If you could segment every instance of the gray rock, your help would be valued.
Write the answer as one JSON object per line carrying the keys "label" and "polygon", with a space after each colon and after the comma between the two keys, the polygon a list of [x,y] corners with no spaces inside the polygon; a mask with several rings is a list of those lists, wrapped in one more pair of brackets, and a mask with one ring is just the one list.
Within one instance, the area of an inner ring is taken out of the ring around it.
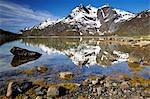
{"label": "gray rock", "polygon": [[47,97],[53,97],[66,95],[68,92],[68,90],[66,88],[58,86],[51,86],[50,88],[49,86],[47,93]]}
{"label": "gray rock", "polygon": [[59,96],[59,87],[49,87],[47,93],[48,98],[50,96]]}
{"label": "gray rock", "polygon": [[35,89],[35,90],[37,96],[41,96],[45,94],[43,89],[41,88],[43,87],[39,87]]}

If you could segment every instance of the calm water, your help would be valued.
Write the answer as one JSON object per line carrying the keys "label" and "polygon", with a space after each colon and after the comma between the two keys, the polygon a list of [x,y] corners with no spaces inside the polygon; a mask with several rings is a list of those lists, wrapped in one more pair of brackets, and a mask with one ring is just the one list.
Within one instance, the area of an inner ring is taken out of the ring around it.
{"label": "calm water", "polygon": [[[123,73],[134,76],[139,76],[147,78],[150,78],[150,66],[134,64],[128,62],[128,60],[127,60],[130,55],[134,53],[134,56],[138,58],[139,57],[149,58],[150,54],[149,56],[150,50],[148,49],[142,49],[137,47],[133,47],[125,45],[122,45],[110,43],[106,43],[102,41],[98,38],[24,38],[26,39],[22,39],[4,43],[4,44],[0,45],[0,72],[6,72],[21,69],[31,68],[35,66],[44,65],[48,66],[57,72],[64,71],[76,71],[84,75],[95,74],[101,74],[106,75],[114,73]],[[25,63],[18,66],[12,66],[13,55],[10,53],[10,49],[15,46],[38,52],[42,54],[42,56],[36,60]]]}

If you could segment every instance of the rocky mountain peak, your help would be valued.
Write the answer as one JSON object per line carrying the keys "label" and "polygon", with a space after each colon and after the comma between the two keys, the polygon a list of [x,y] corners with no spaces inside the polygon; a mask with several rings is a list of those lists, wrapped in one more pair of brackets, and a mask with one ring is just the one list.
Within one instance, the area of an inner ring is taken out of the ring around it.
{"label": "rocky mountain peak", "polygon": [[72,13],[75,12],[81,13],[79,12],[84,12],[89,14],[89,12],[87,8],[82,4],[81,4],[78,6],[73,10],[72,9]]}
{"label": "rocky mountain peak", "polygon": [[[66,17],[61,19],[58,21],[46,21],[42,23],[37,26],[35,26],[32,28],[26,29],[27,31],[33,29],[35,29],[39,31],[39,34],[41,31],[39,30],[46,29],[42,31],[44,31],[53,32],[55,35],[55,31],[58,35],[59,34],[58,32],[62,31],[60,32],[72,31],[80,33],[80,35],[100,35],[104,35],[105,33],[109,34],[114,32],[119,28],[120,24],[125,23],[123,22],[128,21],[136,17],[137,15],[133,13],[115,8],[107,4],[104,5],[98,8],[92,7],[91,5],[85,6],[82,4],[80,4],[72,10],[70,14]],[[149,12],[149,11],[150,10],[146,11]],[[59,25],[60,27],[58,27]],[[59,28],[61,27],[61,29]]]}

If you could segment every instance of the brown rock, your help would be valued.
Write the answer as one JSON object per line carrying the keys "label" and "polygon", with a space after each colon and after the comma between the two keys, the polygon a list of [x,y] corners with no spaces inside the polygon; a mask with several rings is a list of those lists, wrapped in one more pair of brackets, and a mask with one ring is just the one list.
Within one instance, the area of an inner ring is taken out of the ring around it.
{"label": "brown rock", "polygon": [[67,80],[72,79],[74,76],[75,75],[71,72],[60,72],[58,76],[62,79]]}
{"label": "brown rock", "polygon": [[45,73],[48,69],[46,66],[42,65],[42,66],[37,67],[37,71],[41,73]]}
{"label": "brown rock", "polygon": [[9,97],[12,95],[12,84],[15,82],[9,82],[7,89],[7,91],[6,96]]}
{"label": "brown rock", "polygon": [[41,96],[37,96],[36,99],[43,99],[43,97]]}

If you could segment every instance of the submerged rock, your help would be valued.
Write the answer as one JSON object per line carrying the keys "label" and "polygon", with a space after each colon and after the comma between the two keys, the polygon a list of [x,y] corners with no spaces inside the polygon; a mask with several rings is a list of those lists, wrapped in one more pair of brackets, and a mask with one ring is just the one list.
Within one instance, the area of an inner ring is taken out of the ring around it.
{"label": "submerged rock", "polygon": [[60,72],[58,75],[61,79],[68,80],[73,78],[74,76],[75,75],[71,72]]}
{"label": "submerged rock", "polygon": [[42,54],[33,51],[29,51],[29,50],[18,47],[13,47],[10,51],[14,56],[14,57],[11,63],[12,66],[15,67],[17,66],[28,62],[31,61],[38,59],[41,55]]}
{"label": "submerged rock", "polygon": [[43,87],[39,87],[34,90],[37,96],[42,96],[46,94],[44,93],[46,93],[44,88]]}
{"label": "submerged rock", "polygon": [[45,73],[48,69],[46,66],[42,65],[43,66],[38,66],[37,69],[37,71],[41,73]]}

